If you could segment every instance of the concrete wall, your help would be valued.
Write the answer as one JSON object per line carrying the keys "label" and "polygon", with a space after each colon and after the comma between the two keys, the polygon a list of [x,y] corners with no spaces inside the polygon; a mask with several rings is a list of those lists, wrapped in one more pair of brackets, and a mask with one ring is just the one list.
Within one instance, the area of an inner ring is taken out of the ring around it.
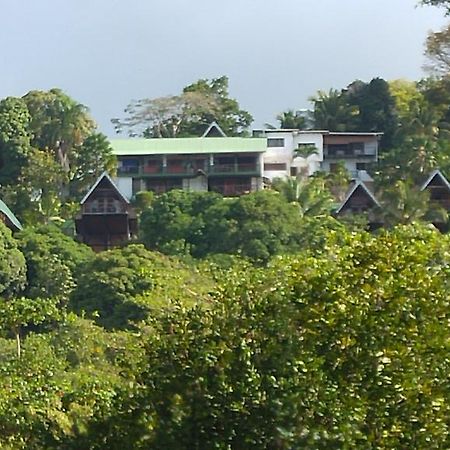
{"label": "concrete wall", "polygon": [[[296,168],[297,173],[302,173],[308,176],[320,169],[320,165],[323,158],[323,134],[319,132],[285,131],[268,132],[266,137],[269,139],[284,139],[284,147],[268,147],[263,159],[265,164],[286,164],[286,170],[264,170],[264,177],[271,180],[275,178],[284,178],[291,175],[291,167]],[[317,154],[312,155],[307,158],[299,157],[295,157],[294,153],[300,144],[309,144],[314,145],[317,149]]]}
{"label": "concrete wall", "polygon": [[131,199],[132,195],[133,195],[132,188],[132,178],[130,177],[118,177],[113,179],[114,182],[120,191],[128,200]]}
{"label": "concrete wall", "polygon": [[182,183],[183,190],[192,191],[200,191],[198,192],[207,191],[208,189],[208,182],[206,177],[201,175],[200,176],[193,178],[184,178],[183,181],[183,185]]}

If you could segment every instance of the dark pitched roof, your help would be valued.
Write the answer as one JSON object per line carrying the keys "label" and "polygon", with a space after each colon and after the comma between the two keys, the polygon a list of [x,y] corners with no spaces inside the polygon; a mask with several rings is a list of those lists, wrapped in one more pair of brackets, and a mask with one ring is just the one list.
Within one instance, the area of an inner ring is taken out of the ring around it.
{"label": "dark pitched roof", "polygon": [[107,180],[111,185],[111,186],[128,205],[130,203],[128,199],[124,196],[117,186],[113,181],[107,172],[106,171],[101,175],[99,177],[86,194],[83,198],[80,203],[82,205],[87,201],[90,196],[95,190],[99,184],[103,179],[107,179]]}
{"label": "dark pitched roof", "polygon": [[345,206],[351,199],[358,189],[362,189],[370,198],[373,201],[374,205],[380,207],[380,204],[371,191],[363,181],[359,180],[357,180],[354,184],[353,186],[348,193],[346,197],[342,203],[336,211],[336,214],[339,214]]}
{"label": "dark pitched roof", "polygon": [[225,133],[217,123],[218,122],[213,121],[208,127],[203,134],[202,137],[212,137],[216,136],[223,137],[227,137]]}
{"label": "dark pitched roof", "polygon": [[432,172],[428,178],[424,183],[421,188],[422,191],[426,189],[436,177],[440,179],[443,185],[448,188],[449,192],[450,190],[450,183],[442,173],[440,170],[437,169]]}

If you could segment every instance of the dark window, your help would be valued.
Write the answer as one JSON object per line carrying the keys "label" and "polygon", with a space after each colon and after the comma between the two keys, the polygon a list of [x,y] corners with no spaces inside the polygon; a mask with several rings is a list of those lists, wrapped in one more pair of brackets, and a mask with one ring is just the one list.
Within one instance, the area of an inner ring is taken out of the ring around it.
{"label": "dark window", "polygon": [[264,170],[268,171],[273,170],[286,170],[287,166],[286,167],[286,163],[265,163],[264,166]]}
{"label": "dark window", "polygon": [[182,189],[182,180],[178,178],[179,179],[159,180],[147,180],[146,183],[147,190],[152,191],[158,194],[164,193],[173,189]]}
{"label": "dark window", "polygon": [[267,146],[270,147],[284,147],[284,138],[268,138],[267,141]]}
{"label": "dark window", "polygon": [[349,156],[364,155],[364,142],[353,142],[355,143],[341,144],[329,144],[326,147],[328,156]]}
{"label": "dark window", "polygon": [[121,165],[120,169],[122,172],[129,173],[137,173],[139,170],[139,160],[137,159],[126,158],[121,160]]}
{"label": "dark window", "polygon": [[359,170],[366,170],[367,168],[367,163],[356,163],[356,169]]}
{"label": "dark window", "polygon": [[251,182],[251,178],[240,178],[212,179],[209,180],[209,186],[207,190],[217,192],[225,196],[236,196],[251,192],[252,188]]}
{"label": "dark window", "polygon": [[334,163],[330,163],[329,166],[329,171],[332,173],[334,173],[338,171],[339,165],[340,164]]}
{"label": "dark window", "polygon": [[291,167],[290,170],[290,175],[293,176],[297,176],[298,172],[298,168],[296,167]]}

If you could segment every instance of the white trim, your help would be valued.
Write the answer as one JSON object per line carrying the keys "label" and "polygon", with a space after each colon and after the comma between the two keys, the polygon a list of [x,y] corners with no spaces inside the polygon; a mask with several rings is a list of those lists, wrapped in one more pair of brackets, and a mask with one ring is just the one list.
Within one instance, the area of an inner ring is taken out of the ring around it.
{"label": "white trim", "polygon": [[216,121],[213,121],[208,127],[204,133],[203,133],[202,137],[205,138],[211,130],[211,129],[216,128],[219,133],[220,133],[222,137],[228,137],[217,123]]}
{"label": "white trim", "polygon": [[124,196],[117,186],[113,181],[107,172],[105,171],[100,175],[96,181],[92,186],[87,193],[83,198],[80,203],[82,205],[86,202],[89,197],[94,191],[99,184],[101,180],[106,177],[116,191],[124,201],[128,204],[130,203],[128,199]]}
{"label": "white trim", "polygon": [[450,184],[449,182],[439,169],[435,169],[431,174],[427,180],[423,185],[421,189],[421,191],[425,190],[429,185],[433,179],[437,176],[439,176],[444,183],[448,190],[450,191]]}
{"label": "white trim", "polygon": [[369,196],[372,199],[376,206],[380,207],[379,203],[372,193],[367,187],[363,181],[359,180],[358,180],[350,191],[341,205],[336,211],[336,214],[339,214],[343,208],[350,199],[356,190],[361,186],[364,190]]}

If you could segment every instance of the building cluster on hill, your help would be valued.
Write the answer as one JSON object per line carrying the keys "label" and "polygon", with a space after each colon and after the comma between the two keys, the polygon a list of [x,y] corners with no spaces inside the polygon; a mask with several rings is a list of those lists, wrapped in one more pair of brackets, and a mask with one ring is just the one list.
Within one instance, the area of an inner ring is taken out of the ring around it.
{"label": "building cluster on hill", "polygon": [[[139,191],[152,191],[159,195],[172,189],[218,192],[227,198],[257,191],[270,186],[273,180],[292,177],[306,178],[319,171],[329,173],[345,168],[351,179],[346,195],[337,200],[335,212],[336,217],[362,213],[367,214],[369,225],[373,229],[384,225],[379,213],[380,204],[374,193],[373,182],[367,171],[369,165],[377,162],[379,141],[383,133],[369,132],[348,133],[319,130],[275,129],[255,130],[252,137],[227,137],[217,124],[213,122],[202,136],[197,138],[123,139],[112,139],[111,145],[118,162],[117,173],[113,178],[107,173],[102,174],[81,201],[81,209],[76,218],[76,231],[81,240],[96,250],[101,250],[113,247],[137,234],[137,216],[129,201]],[[436,169],[420,188],[429,192],[429,198],[447,211],[450,211],[450,184],[442,173]],[[21,228],[20,224],[6,205],[0,205],[0,217],[14,232]],[[436,223],[441,230],[445,224]]]}
{"label": "building cluster on hill", "polygon": [[118,168],[116,182],[119,188],[129,200],[137,191],[146,190],[162,193],[174,188],[195,191],[211,191],[218,192],[226,196],[235,196],[262,189],[274,179],[292,176],[309,176],[318,171],[333,172],[341,161],[353,178],[370,181],[366,171],[369,164],[378,161],[378,144],[382,133],[344,133],[324,131],[303,131],[292,129],[254,130],[252,138],[226,137],[217,124],[211,124],[202,137],[194,138],[139,139],[114,139],[110,142],[118,160]]}

